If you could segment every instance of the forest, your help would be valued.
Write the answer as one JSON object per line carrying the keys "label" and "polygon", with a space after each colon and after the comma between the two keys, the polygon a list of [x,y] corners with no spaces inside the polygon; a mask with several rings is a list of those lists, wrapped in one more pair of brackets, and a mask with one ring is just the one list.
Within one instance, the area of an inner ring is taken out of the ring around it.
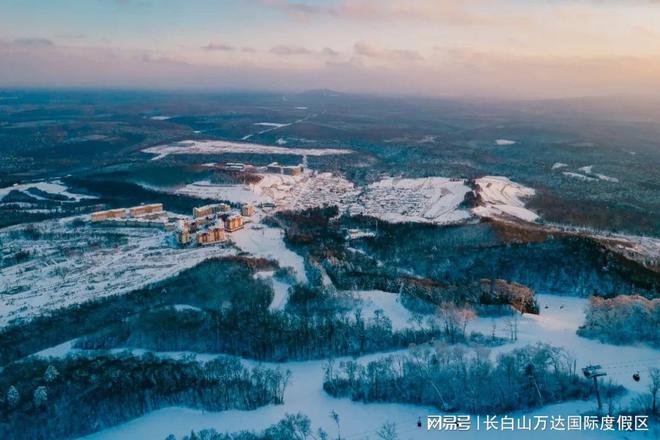
{"label": "forest", "polygon": [[[586,297],[594,294],[602,296],[637,293],[650,298],[657,297],[660,286],[660,277],[655,273],[608,250],[598,242],[586,237],[556,236],[548,234],[523,234],[513,228],[489,222],[451,226],[408,224],[390,224],[370,218],[341,216],[326,209],[277,215],[288,231],[286,237],[289,245],[322,265],[337,284],[343,288],[377,288],[385,290],[414,287],[415,283],[407,282],[411,274],[449,295],[468,295],[464,300],[475,301],[469,296],[474,290],[474,283],[482,279],[500,279],[521,284],[538,293],[568,295]],[[338,232],[342,228],[358,228],[375,232],[374,237],[366,237],[348,242]]]}
{"label": "forest", "polygon": [[247,296],[234,298],[227,306],[220,309],[178,309],[171,307],[153,309],[111,326],[96,334],[81,338],[76,343],[76,348],[89,349],[105,349],[119,347],[131,347],[162,351],[174,351],[181,350],[230,354],[263,361],[277,361],[300,360],[349,355],[353,356],[380,351],[406,347],[412,343],[421,343],[442,335],[437,328],[393,330],[391,321],[381,313],[369,318],[363,317],[360,310],[351,310],[342,305],[341,299],[321,288],[299,285],[292,288],[285,310],[269,310],[270,295],[264,294],[260,300],[257,292]]}
{"label": "forest", "polygon": [[[256,433],[249,431],[244,431],[236,433],[220,433],[212,429],[206,429],[198,432],[192,431],[190,435],[183,436],[179,440],[313,440],[328,439],[327,433],[320,429],[314,432],[309,417],[302,414],[298,413],[296,414],[287,414],[282,420],[260,433]],[[177,436],[171,435],[164,440],[177,440]]]}
{"label": "forest", "polygon": [[176,359],[162,358],[149,354],[138,357],[126,352],[116,354],[95,353],[93,357],[72,355],[59,359],[30,358],[7,366],[0,375],[0,387],[2,391],[0,423],[0,438],[22,440],[70,438],[80,436],[133,419],[154,410],[169,406],[183,406],[214,411],[230,409],[250,410],[265,405],[282,403],[289,372],[259,367],[245,368],[238,359],[220,357],[202,364],[190,358]]}

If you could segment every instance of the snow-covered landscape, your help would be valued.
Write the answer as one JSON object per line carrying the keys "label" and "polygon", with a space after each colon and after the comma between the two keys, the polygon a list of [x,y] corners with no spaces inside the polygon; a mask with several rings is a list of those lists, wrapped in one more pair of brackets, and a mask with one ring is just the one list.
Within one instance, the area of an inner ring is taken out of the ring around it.
{"label": "snow-covered landscape", "polygon": [[331,174],[307,171],[297,176],[259,172],[260,181],[255,184],[215,184],[208,181],[200,181],[175,189],[176,193],[195,197],[272,206],[277,210],[297,210],[327,206],[336,206],[352,215],[362,215],[377,218],[391,223],[412,222],[439,224],[451,224],[464,222],[472,218],[472,214],[481,217],[512,217],[533,223],[539,216],[525,207],[524,199],[534,196],[535,191],[501,176],[486,176],[475,180],[483,204],[470,210],[461,207],[470,188],[464,180],[441,177],[409,178],[387,177],[361,188],[342,177]]}
{"label": "snow-covered landscape", "polygon": [[[437,409],[420,406],[396,404],[366,404],[328,397],[322,389],[324,361],[310,361],[268,365],[291,370],[291,382],[286,392],[284,405],[266,407],[250,412],[230,411],[215,413],[184,408],[170,408],[159,410],[120,426],[86,437],[85,440],[110,440],[116,438],[138,438],[148,440],[160,440],[171,434],[182,436],[192,429],[214,428],[220,432],[234,432],[247,428],[259,431],[277,422],[287,413],[303,412],[309,416],[314,427],[321,427],[331,434],[336,429],[328,413],[334,410],[341,418],[342,437],[349,439],[363,439],[374,438],[376,432],[386,421],[394,421],[400,434],[406,439],[428,439],[437,437],[439,433],[417,428],[416,422],[420,417],[426,424],[426,415],[439,414]],[[608,375],[631,391],[622,399],[626,401],[633,399],[637,393],[643,393],[648,383],[648,375],[638,383],[631,378],[636,371],[643,371],[658,364],[660,357],[659,351],[646,347],[624,347],[601,343],[579,337],[574,333],[583,320],[586,300],[548,295],[539,295],[539,301],[542,311],[540,315],[523,315],[519,320],[518,341],[491,350],[490,356],[519,347],[540,342],[566,347],[580,365],[599,364],[609,371]],[[371,291],[355,293],[368,302],[365,311],[380,308],[398,326],[405,326],[410,316],[394,299],[393,293]],[[510,415],[519,419],[523,414],[530,418],[535,415],[562,416],[578,415],[594,408],[594,401],[574,401],[549,406],[532,411]],[[490,333],[494,325],[498,334],[505,333],[505,321],[510,318],[480,318],[469,324],[469,330]],[[618,438],[616,433],[588,432],[565,433],[568,438],[592,439]],[[465,432],[459,437],[468,439],[497,438],[498,432]],[[524,432],[507,433],[508,438],[525,438],[531,434]],[[385,354],[360,357],[359,362],[366,363]],[[554,433],[547,431],[533,434],[542,438],[551,438]],[[195,354],[198,360],[212,359],[213,355]],[[184,353],[162,353],[163,356],[180,356]],[[653,438],[640,433],[635,438]],[[334,359],[337,364],[343,359]]]}
{"label": "snow-covered landscape", "polygon": [[[616,5],[612,2],[544,2],[528,10],[527,2],[369,1],[239,1],[217,9],[191,1],[162,8],[151,1],[116,1],[30,14],[39,2],[14,2],[0,11],[10,25],[0,39],[0,89],[7,84],[13,92],[0,94],[0,440],[361,440],[491,439],[659,440],[660,434],[660,102],[655,104],[652,69],[640,78],[649,44],[625,45],[632,37],[649,39],[655,5]],[[564,74],[578,65],[567,61],[572,40],[581,41],[579,75]],[[525,31],[548,32],[553,44],[541,45]],[[608,32],[597,33],[602,17],[609,17]],[[590,96],[600,89],[617,97]],[[644,99],[626,96],[639,88]],[[100,81],[103,89],[85,89]]]}
{"label": "snow-covered landscape", "polygon": [[[156,228],[88,225],[86,216],[47,220],[26,227],[19,225],[0,230],[4,253],[9,256],[19,250],[29,256],[26,260],[0,268],[0,290],[3,294],[0,324],[22,322],[92,300],[123,294],[166,280],[209,259],[241,255],[250,258],[264,258],[291,272],[287,279],[271,269],[255,271],[253,279],[265,282],[274,293],[267,310],[271,313],[286,313],[291,292],[298,286],[310,284],[304,255],[288,246],[285,230],[262,221],[280,212],[303,212],[311,208],[337,206],[341,215],[372,217],[391,224],[403,223],[444,225],[469,224],[481,218],[535,225],[540,216],[526,207],[526,201],[535,196],[535,190],[500,176],[484,176],[474,180],[472,188],[467,180],[441,177],[414,178],[384,177],[361,188],[339,175],[308,170],[296,175],[275,174],[259,170],[256,184],[218,184],[200,180],[170,190],[175,195],[253,205],[258,209],[242,229],[230,233],[231,244],[223,246],[177,246],[169,232]],[[432,438],[438,433],[417,427],[430,414],[443,414],[437,408],[421,405],[378,402],[365,403],[329,395],[323,388],[326,359],[278,362],[259,362],[241,358],[243,364],[291,371],[282,405],[268,405],[249,411],[234,409],[218,412],[175,406],[154,410],[123,424],[83,437],[87,440],[107,440],[118,438],[164,439],[167,435],[183,436],[191,431],[212,428],[224,433],[243,430],[262,431],[291,413],[305,413],[313,426],[333,434],[338,424],[329,415],[333,410],[341,420],[342,438],[369,439],[387,422],[393,423],[402,439]],[[598,364],[607,371],[608,378],[627,389],[617,400],[617,405],[631,405],[648,390],[651,369],[660,362],[658,350],[643,344],[615,345],[581,337],[576,332],[584,322],[589,299],[536,294],[540,314],[480,316],[465,323],[464,333],[475,332],[504,341],[494,346],[474,347],[471,342],[456,345],[467,352],[487,353],[494,362],[499,355],[540,343],[563,348],[578,366]],[[393,331],[432,331],[440,325],[437,317],[413,312],[403,302],[401,293],[374,289],[339,290],[325,271],[321,269],[321,287],[346,302],[367,321],[387,319]],[[596,408],[593,399],[555,403],[509,414],[517,420],[538,415],[561,417],[583,414]],[[610,248],[621,253],[635,253],[647,259],[660,255],[660,241],[648,237],[593,235],[611,241]],[[34,186],[45,192],[64,195],[75,200],[93,196],[71,193],[61,181],[15,185],[10,189],[23,192]],[[211,361],[218,353],[154,351],[127,347],[134,354],[150,353],[163,358]],[[61,358],[74,353],[85,356],[92,353],[74,347],[74,340],[38,352],[37,358]],[[361,365],[393,355],[414,356],[406,348],[361,355],[355,358]],[[374,239],[376,232],[348,229],[347,240]],[[172,307],[178,313],[206,313],[202,308],[179,302]],[[472,431],[460,438],[494,438],[498,433]],[[571,438],[604,438],[597,432],[572,433]],[[473,190],[477,206],[465,207],[465,201]],[[341,356],[331,361],[339,364],[352,360]],[[112,348],[111,353],[120,353],[124,348]],[[580,170],[586,174],[593,175],[591,168]],[[536,433],[549,438],[552,432]],[[352,247],[351,252],[365,253]],[[526,434],[517,432],[514,439]],[[632,379],[637,372],[641,380]]]}
{"label": "snow-covered landscape", "polygon": [[230,153],[241,153],[264,154],[312,156],[337,155],[349,154],[353,151],[346,149],[324,148],[304,148],[278,147],[259,144],[224,141],[215,141],[211,140],[203,141],[181,141],[171,145],[165,145],[152,147],[142,150],[143,152],[155,155],[151,160],[159,160],[169,155],[185,154],[202,155]]}
{"label": "snow-covered landscape", "polygon": [[425,223],[448,224],[460,222],[470,218],[470,214],[460,206],[470,188],[466,186],[464,181],[438,177],[416,179],[396,178],[392,177],[383,179],[367,186],[359,197],[349,208],[351,214],[359,214],[375,217],[391,223],[406,222],[412,221]]}
{"label": "snow-covered landscape", "polygon": [[0,231],[0,239],[6,252],[20,250],[29,254],[29,259],[22,263],[0,268],[0,313],[0,323],[5,326],[9,321],[43,315],[51,311],[87,301],[125,293],[170,277],[209,258],[235,254],[236,250],[213,247],[178,248],[172,245],[170,233],[153,228],[84,227],[72,225],[73,218],[37,223],[38,238],[23,234],[20,227],[7,228]]}
{"label": "snow-covered landscape", "polygon": [[0,189],[0,204],[3,200],[11,191],[17,191],[37,200],[46,200],[49,198],[35,191],[31,192],[29,190],[33,188],[42,192],[46,195],[64,197],[66,200],[77,201],[88,198],[93,200],[94,196],[70,192],[68,187],[59,180],[53,180],[49,181],[39,181],[30,183],[16,184],[6,187]]}
{"label": "snow-covered landscape", "polygon": [[525,208],[524,199],[531,197],[535,194],[534,190],[513,182],[506,177],[496,176],[486,176],[475,180],[478,187],[478,192],[483,202],[483,206],[476,207],[472,210],[477,215],[485,217],[500,216],[504,215],[521,219],[525,221],[532,222],[538,218],[537,214]]}

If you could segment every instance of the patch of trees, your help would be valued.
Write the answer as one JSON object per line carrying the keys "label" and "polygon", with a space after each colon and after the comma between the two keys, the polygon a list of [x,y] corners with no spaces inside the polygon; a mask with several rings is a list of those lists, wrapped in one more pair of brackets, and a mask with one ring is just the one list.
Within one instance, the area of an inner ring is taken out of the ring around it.
{"label": "patch of trees", "polygon": [[479,303],[485,305],[502,305],[507,304],[522,313],[528,313],[539,314],[539,307],[534,295],[534,291],[527,287],[518,283],[512,283],[499,279],[483,279],[479,281],[481,292]]}
{"label": "patch of trees", "polygon": [[596,296],[590,297],[589,304],[586,311],[584,325],[579,328],[577,333],[581,336],[619,344],[629,344],[633,342],[644,342],[656,347],[660,347],[660,298],[650,300],[638,295],[620,295],[613,298],[604,298]]}
{"label": "patch of trees", "polygon": [[458,305],[472,305],[495,306],[510,305],[522,313],[538,313],[539,309],[535,299],[533,290],[523,285],[498,279],[484,279],[462,283],[450,284],[441,283],[433,279],[417,277],[403,273],[395,267],[382,265],[365,255],[357,253],[342,252],[336,257],[323,259],[323,267],[336,285],[345,290],[358,289],[377,289],[401,294],[401,304],[413,312],[425,314],[433,313],[436,307],[444,302],[452,302]]}
{"label": "patch of trees", "polygon": [[368,402],[396,402],[434,406],[443,411],[454,412],[458,411],[476,414],[496,414],[537,407],[567,400],[584,399],[592,395],[592,387],[589,381],[576,374],[574,361],[562,349],[541,344],[529,346],[499,355],[494,361],[489,359],[488,355],[479,350],[469,352],[460,347],[448,348],[439,343],[432,347],[417,347],[407,355],[392,356],[363,365],[353,361],[340,362],[339,366],[330,361],[325,368],[324,390],[334,397],[349,397],[354,400]]}
{"label": "patch of trees", "polygon": [[291,244],[303,245],[310,243],[321,238],[323,241],[342,242],[343,238],[340,233],[337,224],[332,224],[332,219],[336,217],[339,213],[338,209],[335,205],[331,207],[322,207],[312,208],[301,211],[287,211],[278,213],[277,220],[285,229],[285,240]]}
{"label": "patch of trees", "polygon": [[[183,436],[180,440],[308,440],[327,439],[327,433],[320,429],[315,432],[311,426],[310,418],[300,413],[296,414],[286,414],[285,418],[260,433],[256,433],[248,431],[244,431],[236,433],[219,433],[213,429],[209,429],[196,432],[192,431],[190,435]],[[176,440],[175,435],[170,435],[164,440]]]}
{"label": "patch of trees", "polygon": [[[602,188],[602,181],[594,185],[579,185],[579,192],[571,194],[564,188],[552,190],[548,188],[539,188],[537,196],[530,199],[527,205],[544,218],[558,223],[589,226],[596,229],[629,232],[635,234],[659,236],[660,232],[660,223],[654,215],[647,215],[649,207],[643,208],[646,201],[638,200],[642,191],[634,190],[617,200],[611,197],[611,192],[603,199],[594,198],[592,194],[584,193],[584,189]],[[639,170],[638,166],[629,168]],[[633,202],[631,198],[638,199]]]}
{"label": "patch of trees", "polygon": [[[490,225],[443,226],[396,224],[392,225],[364,217],[336,217],[336,210],[327,208],[277,215],[287,230],[287,240],[297,251],[306,254],[308,278],[318,283],[318,273],[321,266],[339,289],[378,289],[402,294],[402,302],[412,312],[431,313],[441,302],[452,301],[457,304],[510,305],[524,313],[538,313],[538,306],[534,299],[534,290],[526,285],[508,280],[516,278],[510,270],[518,266],[509,261],[505,269],[489,268],[495,261],[502,259],[490,256],[482,261],[475,261],[474,254],[496,252],[500,248],[506,254],[508,246]],[[352,247],[362,248],[366,252],[350,249],[340,231],[342,228],[361,227],[376,232],[376,237],[350,241]],[[513,276],[513,278],[499,279],[493,276],[503,272]],[[423,254],[420,258],[419,249]]]}
{"label": "patch of trees", "polygon": [[127,353],[113,355],[103,354],[92,357],[72,356],[60,359],[47,359],[32,358],[6,367],[0,375],[0,389],[4,395],[0,402],[0,437],[14,440],[31,439],[57,439],[77,437],[110,427],[166,406],[183,406],[214,411],[230,409],[250,410],[265,405],[282,403],[283,395],[289,376],[288,372],[258,367],[247,369],[238,359],[220,358],[202,363],[189,359],[176,360],[147,355],[137,357]]}
{"label": "patch of trees", "polygon": [[181,350],[231,354],[259,360],[280,361],[320,358],[334,356],[356,355],[405,347],[412,343],[425,342],[440,334],[439,329],[407,329],[393,332],[391,321],[381,313],[366,320],[360,310],[349,310],[335,297],[322,289],[303,286],[293,286],[285,311],[272,311],[268,309],[272,296],[260,298],[254,294],[246,295],[242,301],[239,297],[225,308],[201,310],[167,308],[153,309],[124,322],[118,323],[96,334],[80,339],[75,346],[86,349],[104,349],[118,347],[132,347],[163,351],[174,351]]}
{"label": "patch of trees", "polygon": [[211,309],[219,309],[234,301],[246,301],[269,302],[272,297],[272,289],[262,280],[253,278],[254,268],[261,267],[265,262],[254,262],[246,257],[208,260],[169,279],[144,288],[121,295],[110,296],[60,309],[48,314],[39,316],[26,322],[22,321],[14,322],[0,330],[0,365],[4,365],[33,353],[95,331],[118,322],[137,313],[156,307],[171,304],[188,304],[193,306]]}

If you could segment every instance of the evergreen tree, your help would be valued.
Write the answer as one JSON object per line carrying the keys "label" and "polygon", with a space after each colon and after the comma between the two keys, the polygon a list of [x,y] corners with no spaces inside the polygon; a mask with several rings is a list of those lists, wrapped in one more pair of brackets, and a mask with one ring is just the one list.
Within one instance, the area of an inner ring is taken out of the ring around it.
{"label": "evergreen tree", "polygon": [[17,406],[20,400],[20,394],[16,388],[14,385],[10,386],[7,392],[6,399],[7,404],[11,407],[13,407]]}
{"label": "evergreen tree", "polygon": [[51,383],[55,381],[59,375],[59,371],[52,365],[49,365],[44,374],[44,379],[47,383]]}
{"label": "evergreen tree", "polygon": [[40,407],[45,405],[48,399],[47,392],[47,390],[45,386],[40,386],[35,389],[35,390],[33,394],[33,400],[34,404],[36,407]]}

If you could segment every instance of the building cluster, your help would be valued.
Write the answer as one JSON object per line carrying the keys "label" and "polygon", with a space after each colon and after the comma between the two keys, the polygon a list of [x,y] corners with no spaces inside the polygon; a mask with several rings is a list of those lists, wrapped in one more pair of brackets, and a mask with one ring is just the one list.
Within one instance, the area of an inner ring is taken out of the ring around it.
{"label": "building cluster", "polygon": [[253,215],[255,211],[253,206],[248,204],[242,205],[240,213],[233,212],[229,205],[221,203],[219,204],[207,205],[193,208],[193,215],[191,220],[181,220],[178,224],[175,233],[176,240],[179,245],[187,245],[193,241],[199,245],[204,245],[217,243],[225,241],[227,237],[226,233],[234,232],[243,228],[245,221],[244,217],[249,217]]}
{"label": "building cluster", "polygon": [[302,174],[304,170],[303,164],[295,165],[281,165],[276,162],[274,162],[266,166],[267,172],[277,174],[283,174],[287,175],[296,176]]}
{"label": "building cluster", "polygon": [[128,208],[122,208],[100,211],[95,212],[91,214],[91,221],[94,223],[100,223],[121,226],[140,227],[138,226],[153,227],[168,227],[168,219],[167,214],[163,209],[163,205],[160,203],[153,204],[141,205]]}
{"label": "building cluster", "polygon": [[95,212],[91,214],[91,223],[119,226],[137,226],[160,227],[174,232],[176,242],[180,245],[187,245],[193,242],[199,245],[213,244],[225,241],[227,237],[226,233],[238,231],[244,227],[245,219],[254,215],[255,209],[253,205],[245,204],[240,207],[240,211],[234,210],[227,204],[223,203],[206,205],[192,208],[192,217],[178,215],[171,215],[163,210],[163,204],[155,204],[141,205],[129,208],[114,209]]}

